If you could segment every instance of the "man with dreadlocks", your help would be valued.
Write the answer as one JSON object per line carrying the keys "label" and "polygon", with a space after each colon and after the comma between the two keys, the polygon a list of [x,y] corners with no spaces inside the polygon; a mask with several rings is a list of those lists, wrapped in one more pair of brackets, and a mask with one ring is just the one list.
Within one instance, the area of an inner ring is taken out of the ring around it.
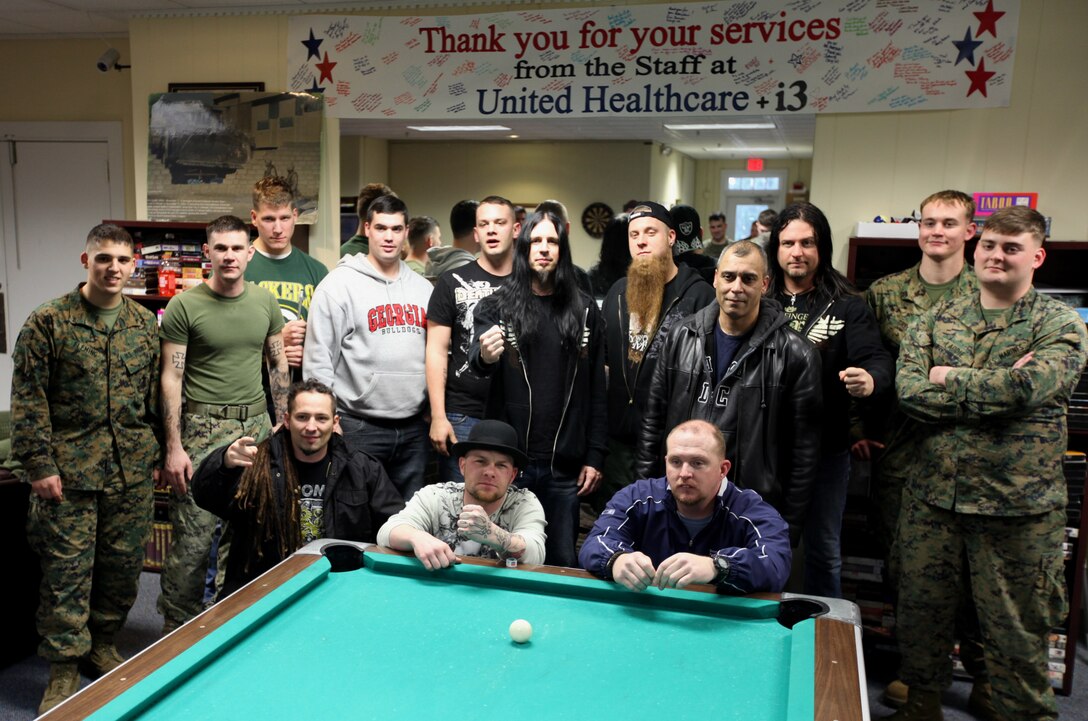
{"label": "man with dreadlocks", "polygon": [[622,488],[635,481],[634,456],[654,368],[669,329],[677,322],[714,302],[714,289],[692,268],[675,262],[673,252],[676,236],[672,215],[661,205],[650,201],[638,203],[629,215],[628,238],[631,260],[626,276],[613,284],[605,297],[602,314],[606,325],[606,364],[609,370],[608,399],[609,454],[604,471],[601,493],[604,502]]}
{"label": "man with dreadlocks", "polygon": [[594,299],[576,286],[566,223],[552,211],[535,211],[527,220],[516,241],[513,271],[502,288],[476,305],[474,341],[469,360],[478,373],[492,378],[485,416],[505,421],[514,427],[530,460],[516,484],[536,493],[543,506],[548,524],[546,555],[548,564],[572,566],[576,563],[575,543],[578,530],[579,498],[596,490],[607,453],[607,406],[605,392],[603,325]]}
{"label": "man with dreadlocks", "polygon": [[225,597],[265,571],[307,542],[324,537],[355,541],[374,542],[379,526],[405,506],[380,463],[362,450],[350,450],[339,434],[334,434],[336,399],[331,389],[312,379],[293,384],[288,395],[288,407],[281,429],[258,445],[251,436],[244,436],[213,452],[200,466],[192,481],[192,493],[199,506],[230,522],[234,535],[227,561],[225,580],[219,598]]}

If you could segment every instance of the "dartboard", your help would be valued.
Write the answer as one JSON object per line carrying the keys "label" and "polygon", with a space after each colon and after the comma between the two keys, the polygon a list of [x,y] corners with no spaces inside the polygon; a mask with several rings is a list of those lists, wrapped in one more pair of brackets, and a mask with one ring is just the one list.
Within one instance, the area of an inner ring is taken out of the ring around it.
{"label": "dartboard", "polygon": [[587,206],[582,215],[582,224],[585,231],[592,237],[596,239],[602,238],[606,227],[611,222],[614,217],[613,211],[607,204],[599,202],[595,202]]}

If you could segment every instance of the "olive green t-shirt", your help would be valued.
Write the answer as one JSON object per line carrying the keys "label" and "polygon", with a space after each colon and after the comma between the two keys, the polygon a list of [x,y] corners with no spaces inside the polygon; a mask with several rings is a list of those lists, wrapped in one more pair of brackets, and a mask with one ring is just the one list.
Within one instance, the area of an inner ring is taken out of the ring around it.
{"label": "olive green t-shirt", "polygon": [[96,316],[108,329],[112,330],[120,314],[123,304],[118,304],[116,307],[107,309],[94,306],[94,311]]}
{"label": "olive green t-shirt", "polygon": [[301,250],[295,248],[284,258],[272,258],[263,254],[259,250],[255,251],[246,268],[245,275],[246,279],[269,291],[277,300],[285,320],[306,319],[314,290],[329,271],[325,266]]}
{"label": "olive green t-shirt", "polygon": [[187,346],[185,363],[184,394],[188,400],[208,404],[247,405],[264,400],[261,372],[266,338],[282,331],[284,321],[275,298],[267,291],[249,282],[241,295],[231,298],[218,295],[205,283],[180,293],[171,299],[164,312],[160,333],[161,339]]}

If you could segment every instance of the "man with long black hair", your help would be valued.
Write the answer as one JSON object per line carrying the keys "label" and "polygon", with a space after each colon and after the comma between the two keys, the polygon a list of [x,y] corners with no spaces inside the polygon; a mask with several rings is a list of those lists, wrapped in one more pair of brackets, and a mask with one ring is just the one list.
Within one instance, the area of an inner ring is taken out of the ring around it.
{"label": "man with long black hair", "polygon": [[503,288],[477,304],[471,363],[479,373],[493,378],[485,416],[502,420],[514,426],[530,460],[516,484],[534,492],[542,502],[548,524],[546,563],[571,567],[576,563],[575,542],[578,529],[579,497],[595,491],[607,452],[607,414],[604,365],[604,328],[594,299],[577,288],[566,225],[560,215],[546,210],[532,213],[520,231],[515,247],[513,271]]}
{"label": "man with long black hair", "polygon": [[832,597],[841,597],[841,558],[840,537],[850,471],[850,410],[852,399],[862,402],[881,397],[893,388],[894,363],[882,343],[874,315],[859,293],[832,264],[832,237],[829,224],[821,209],[809,203],[796,203],[784,209],[773,224],[766,252],[771,260],[769,295],[782,304],[790,327],[814,345],[821,354],[823,410],[821,451],[805,526],[805,592]]}

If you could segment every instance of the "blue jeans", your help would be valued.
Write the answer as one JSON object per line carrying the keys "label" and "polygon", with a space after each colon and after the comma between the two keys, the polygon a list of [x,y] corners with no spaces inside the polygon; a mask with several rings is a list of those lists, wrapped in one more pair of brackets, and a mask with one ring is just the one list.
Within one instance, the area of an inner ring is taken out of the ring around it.
{"label": "blue jeans", "polygon": [[[446,412],[446,416],[452,427],[458,442],[467,441],[470,431],[481,420],[464,414]],[[439,457],[438,471],[439,475],[439,482],[465,482],[457,460],[452,453],[452,448],[450,448],[450,457]]]}
{"label": "blue jeans", "polygon": [[804,530],[805,561],[803,589],[805,593],[841,599],[841,532],[850,474],[850,458],[848,449],[840,452],[821,456],[818,466]]}
{"label": "blue jeans", "polygon": [[361,450],[371,455],[381,463],[393,484],[406,502],[423,486],[424,474],[428,458],[429,441],[426,424],[419,415],[405,419],[381,420],[366,419],[341,413],[340,424],[344,439],[349,448]]}
{"label": "blue jeans", "polygon": [[545,563],[558,566],[577,567],[575,547],[579,525],[579,502],[577,494],[577,477],[553,474],[548,461],[532,461],[521,473],[515,484],[534,493],[542,504],[547,523],[546,552]]}

